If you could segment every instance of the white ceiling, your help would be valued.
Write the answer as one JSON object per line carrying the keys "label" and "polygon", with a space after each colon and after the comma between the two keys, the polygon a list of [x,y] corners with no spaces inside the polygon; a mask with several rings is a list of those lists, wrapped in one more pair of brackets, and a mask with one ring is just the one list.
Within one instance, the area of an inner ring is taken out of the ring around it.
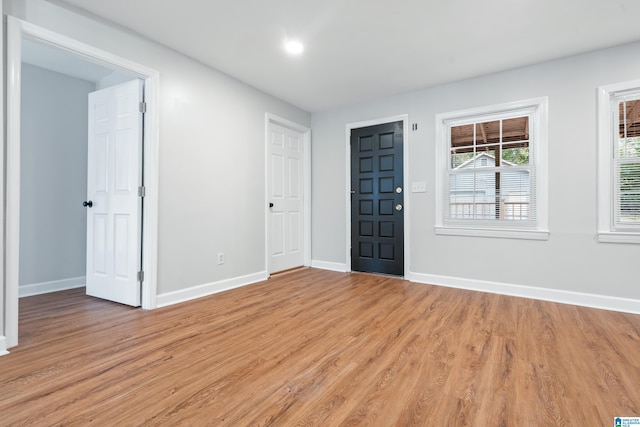
{"label": "white ceiling", "polygon": [[22,61],[29,64],[33,65],[76,78],[96,83],[113,72],[112,70],[91,62],[71,53],[28,39],[22,39]]}
{"label": "white ceiling", "polygon": [[[319,111],[431,86],[553,59],[633,41],[640,40],[640,1],[636,0],[239,0],[64,0],[65,2],[117,23],[200,61],[253,86],[311,112]],[[300,57],[289,57],[281,47],[287,38],[299,38],[307,47]]]}

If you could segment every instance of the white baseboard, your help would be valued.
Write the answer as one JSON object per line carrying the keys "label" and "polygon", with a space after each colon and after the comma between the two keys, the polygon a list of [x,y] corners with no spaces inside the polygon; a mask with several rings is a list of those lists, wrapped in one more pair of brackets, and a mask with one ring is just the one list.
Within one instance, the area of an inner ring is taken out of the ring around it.
{"label": "white baseboard", "polygon": [[326,270],[341,272],[346,272],[348,271],[347,267],[345,263],[328,262],[326,261],[312,260],[311,267]]}
{"label": "white baseboard", "polygon": [[86,283],[86,278],[84,277],[78,277],[53,281],[22,285],[18,286],[19,292],[19,298],[43,294],[82,287],[84,287]]}
{"label": "white baseboard", "polygon": [[7,344],[5,336],[1,336],[0,334],[0,356],[1,356],[9,354],[9,353],[7,350]]}
{"label": "white baseboard", "polygon": [[252,284],[262,281],[267,280],[269,276],[266,271],[248,275],[224,280],[217,282],[195,286],[177,291],[161,294],[157,296],[157,306],[158,308],[180,303],[217,293]]}
{"label": "white baseboard", "polygon": [[405,279],[415,282],[455,288],[514,296],[594,308],[636,314],[640,314],[640,300],[568,291],[553,289],[510,284],[437,275],[416,273],[410,273]]}

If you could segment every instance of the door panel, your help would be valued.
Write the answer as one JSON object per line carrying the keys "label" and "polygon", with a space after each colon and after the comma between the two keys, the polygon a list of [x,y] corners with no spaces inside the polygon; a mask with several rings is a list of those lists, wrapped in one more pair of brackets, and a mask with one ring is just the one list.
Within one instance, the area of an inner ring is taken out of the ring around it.
{"label": "door panel", "polygon": [[355,271],[371,272],[398,275],[404,275],[404,225],[403,150],[403,121],[351,130],[351,183],[352,195],[351,218],[351,269]]}
{"label": "door panel", "polygon": [[87,247],[88,255],[87,253],[88,260],[90,258],[93,265],[93,270],[87,270],[92,272],[97,275],[107,275],[107,269],[106,251],[107,245],[107,215],[101,214],[95,214],[92,216],[93,224],[92,228],[93,230],[93,245]]}
{"label": "door panel", "polygon": [[141,264],[142,202],[137,190],[142,181],[142,115],[139,111],[139,104],[142,100],[143,83],[139,79],[89,94],[88,176],[87,197],[93,204],[87,207],[87,294],[93,296],[133,306],[140,306],[141,288],[138,276]]}
{"label": "door panel", "polygon": [[267,171],[268,181],[267,185],[269,202],[274,206],[269,207],[268,220],[268,244],[269,248],[268,261],[268,269],[269,273],[280,271],[304,265],[303,200],[303,171],[304,151],[303,134],[297,131],[285,127],[270,123],[268,133],[268,166],[271,170]]}

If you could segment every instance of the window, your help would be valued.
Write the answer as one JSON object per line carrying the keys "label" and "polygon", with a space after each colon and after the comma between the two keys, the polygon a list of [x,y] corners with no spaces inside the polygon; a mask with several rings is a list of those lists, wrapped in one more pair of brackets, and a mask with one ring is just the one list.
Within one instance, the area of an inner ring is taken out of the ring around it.
{"label": "window", "polygon": [[598,232],[599,242],[640,243],[640,81],[600,87],[598,91],[598,122],[599,126],[598,143]]}
{"label": "window", "polygon": [[441,234],[540,239],[547,239],[547,190],[546,143],[547,97],[493,106],[436,115],[437,140],[436,187],[436,233]]}

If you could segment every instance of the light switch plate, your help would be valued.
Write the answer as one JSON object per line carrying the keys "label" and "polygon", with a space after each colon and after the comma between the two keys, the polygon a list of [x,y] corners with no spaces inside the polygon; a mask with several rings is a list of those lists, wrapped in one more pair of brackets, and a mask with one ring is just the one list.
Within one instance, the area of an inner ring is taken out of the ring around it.
{"label": "light switch plate", "polygon": [[426,183],[424,182],[412,182],[412,192],[415,193],[422,193],[426,192]]}

